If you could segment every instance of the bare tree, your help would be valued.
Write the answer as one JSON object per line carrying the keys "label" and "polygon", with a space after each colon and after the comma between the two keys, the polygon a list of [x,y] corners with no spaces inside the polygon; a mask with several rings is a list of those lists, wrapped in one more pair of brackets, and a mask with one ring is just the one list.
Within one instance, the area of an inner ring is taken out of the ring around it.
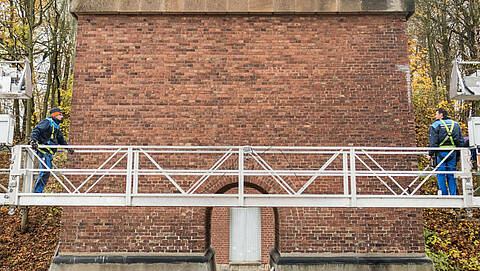
{"label": "bare tree", "polygon": [[[438,92],[441,92],[445,101],[450,101],[447,88],[450,82],[450,76],[452,61],[459,57],[465,60],[479,60],[480,40],[480,0],[416,0],[416,14],[410,19],[408,30],[411,39],[414,39],[419,47],[426,50],[428,63],[430,68],[430,75]],[[473,107],[480,109],[474,102]]]}
{"label": "bare tree", "polygon": [[[36,88],[36,96],[21,103],[15,100],[13,104],[15,115],[17,119],[16,136],[16,142],[28,140],[35,119],[45,118],[48,107],[61,105],[61,89],[66,90],[68,86],[68,82],[72,69],[74,45],[74,39],[76,30],[75,21],[69,12],[69,0],[0,0],[0,26],[2,30],[0,34],[0,59],[15,60],[29,58],[32,75],[32,80]],[[28,220],[28,209],[23,209],[21,227],[22,231],[26,231]],[[23,120],[20,121],[21,104],[24,109]],[[46,81],[42,75],[46,73]]]}

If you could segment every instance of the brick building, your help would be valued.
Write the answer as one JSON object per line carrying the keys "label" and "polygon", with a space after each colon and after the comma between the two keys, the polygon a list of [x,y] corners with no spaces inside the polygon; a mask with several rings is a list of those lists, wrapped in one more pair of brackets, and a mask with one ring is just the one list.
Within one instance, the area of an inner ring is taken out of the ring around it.
{"label": "brick building", "polygon": [[[71,120],[71,144],[132,145],[208,145],[318,146],[415,146],[412,107],[408,85],[408,68],[406,20],[413,10],[413,0],[244,0],[196,0],[83,1],[72,0],[71,7],[78,20],[77,50]],[[336,264],[335,270],[346,270],[350,264],[364,264],[364,268],[388,268],[392,264],[411,270],[432,270],[425,257],[421,213],[414,209],[288,208],[257,208],[244,215],[257,217],[259,239],[247,242],[259,242],[260,256],[241,268],[266,269],[270,260],[299,266]],[[226,208],[144,208],[82,208],[64,211],[58,262],[98,264],[100,255],[113,265],[129,259],[136,263],[155,261],[157,266],[170,266],[167,257],[190,264],[212,247],[216,250],[215,259],[218,268],[236,270],[235,257],[243,257],[232,250],[232,219],[239,219],[238,210]],[[234,180],[224,179],[205,191],[212,193],[228,193],[235,190]],[[247,182],[248,189],[255,193],[268,193],[273,189],[260,182]],[[58,270],[77,270],[75,265],[57,264]],[[183,270],[201,270],[184,266]]]}

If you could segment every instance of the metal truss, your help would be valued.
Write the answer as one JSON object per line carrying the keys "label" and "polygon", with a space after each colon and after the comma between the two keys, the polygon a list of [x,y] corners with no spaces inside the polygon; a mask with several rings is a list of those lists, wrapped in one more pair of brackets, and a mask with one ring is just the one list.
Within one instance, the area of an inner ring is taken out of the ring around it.
{"label": "metal truss", "polygon": [[[459,169],[453,172],[437,171],[446,158],[434,168],[427,166],[422,170],[418,169],[417,160],[433,148],[384,147],[292,147],[236,146],[68,146],[76,151],[69,159],[81,156],[87,158],[89,167],[79,168],[74,166],[85,164],[70,162],[70,168],[59,168],[39,169],[36,164],[41,163],[46,167],[32,148],[27,145],[13,146],[8,185],[0,185],[0,204],[13,206],[44,205],[73,206],[218,206],[269,207],[350,207],[463,208],[480,207],[479,187],[474,187],[469,149],[463,148],[447,149],[453,155],[455,151],[459,152],[460,164]],[[436,194],[436,174],[453,173],[461,183],[461,195],[443,196]],[[32,193],[36,177],[42,171],[50,172],[50,182],[56,182],[61,192]],[[224,183],[234,183],[236,189],[224,194],[218,194],[213,188],[220,183],[222,178],[230,178]],[[245,187],[257,180],[269,187],[268,194],[253,193]],[[149,189],[153,180],[164,189]],[[434,191],[426,191],[427,184],[434,187]],[[116,191],[111,190],[113,180]],[[330,191],[329,186],[337,188]]]}

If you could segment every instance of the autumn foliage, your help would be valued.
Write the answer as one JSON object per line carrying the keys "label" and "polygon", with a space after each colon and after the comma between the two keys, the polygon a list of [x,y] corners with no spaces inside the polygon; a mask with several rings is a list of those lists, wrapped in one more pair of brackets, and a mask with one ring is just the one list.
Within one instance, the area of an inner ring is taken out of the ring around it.
{"label": "autumn foliage", "polygon": [[0,271],[7,270],[11,271],[20,270],[48,270],[54,253],[57,247],[60,228],[60,220],[62,209],[57,207],[31,207],[29,213],[29,230],[23,234],[20,230],[20,217],[17,210],[17,215],[8,215],[8,207],[2,206],[0,210]]}
{"label": "autumn foliage", "polygon": [[[425,234],[426,250],[427,254],[434,262],[436,270],[480,270],[480,210],[473,210],[471,218],[465,210],[441,209],[425,209],[423,213]],[[411,85],[414,107],[417,146],[428,146],[428,128],[434,120],[435,110],[440,107],[447,109],[450,113],[450,117],[458,121],[462,129],[462,133],[467,137],[467,128],[466,123],[471,104],[462,102],[445,100],[446,87],[436,87],[430,75],[426,51],[419,48],[414,40],[410,41],[410,47],[411,77],[412,81]],[[424,186],[426,190],[436,190],[436,179],[432,180]],[[428,163],[424,160],[419,162],[422,167]],[[430,195],[435,192],[429,191]]]}

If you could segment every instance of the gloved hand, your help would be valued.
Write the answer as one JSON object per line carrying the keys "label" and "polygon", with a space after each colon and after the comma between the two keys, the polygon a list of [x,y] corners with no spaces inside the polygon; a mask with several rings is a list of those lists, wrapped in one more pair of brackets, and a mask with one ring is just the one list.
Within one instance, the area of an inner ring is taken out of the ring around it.
{"label": "gloved hand", "polygon": [[67,149],[68,154],[72,155],[73,153],[74,155],[74,150],[69,148],[70,149]]}
{"label": "gloved hand", "polygon": [[38,148],[38,142],[34,140],[30,140],[29,143],[34,150],[37,150]]}

